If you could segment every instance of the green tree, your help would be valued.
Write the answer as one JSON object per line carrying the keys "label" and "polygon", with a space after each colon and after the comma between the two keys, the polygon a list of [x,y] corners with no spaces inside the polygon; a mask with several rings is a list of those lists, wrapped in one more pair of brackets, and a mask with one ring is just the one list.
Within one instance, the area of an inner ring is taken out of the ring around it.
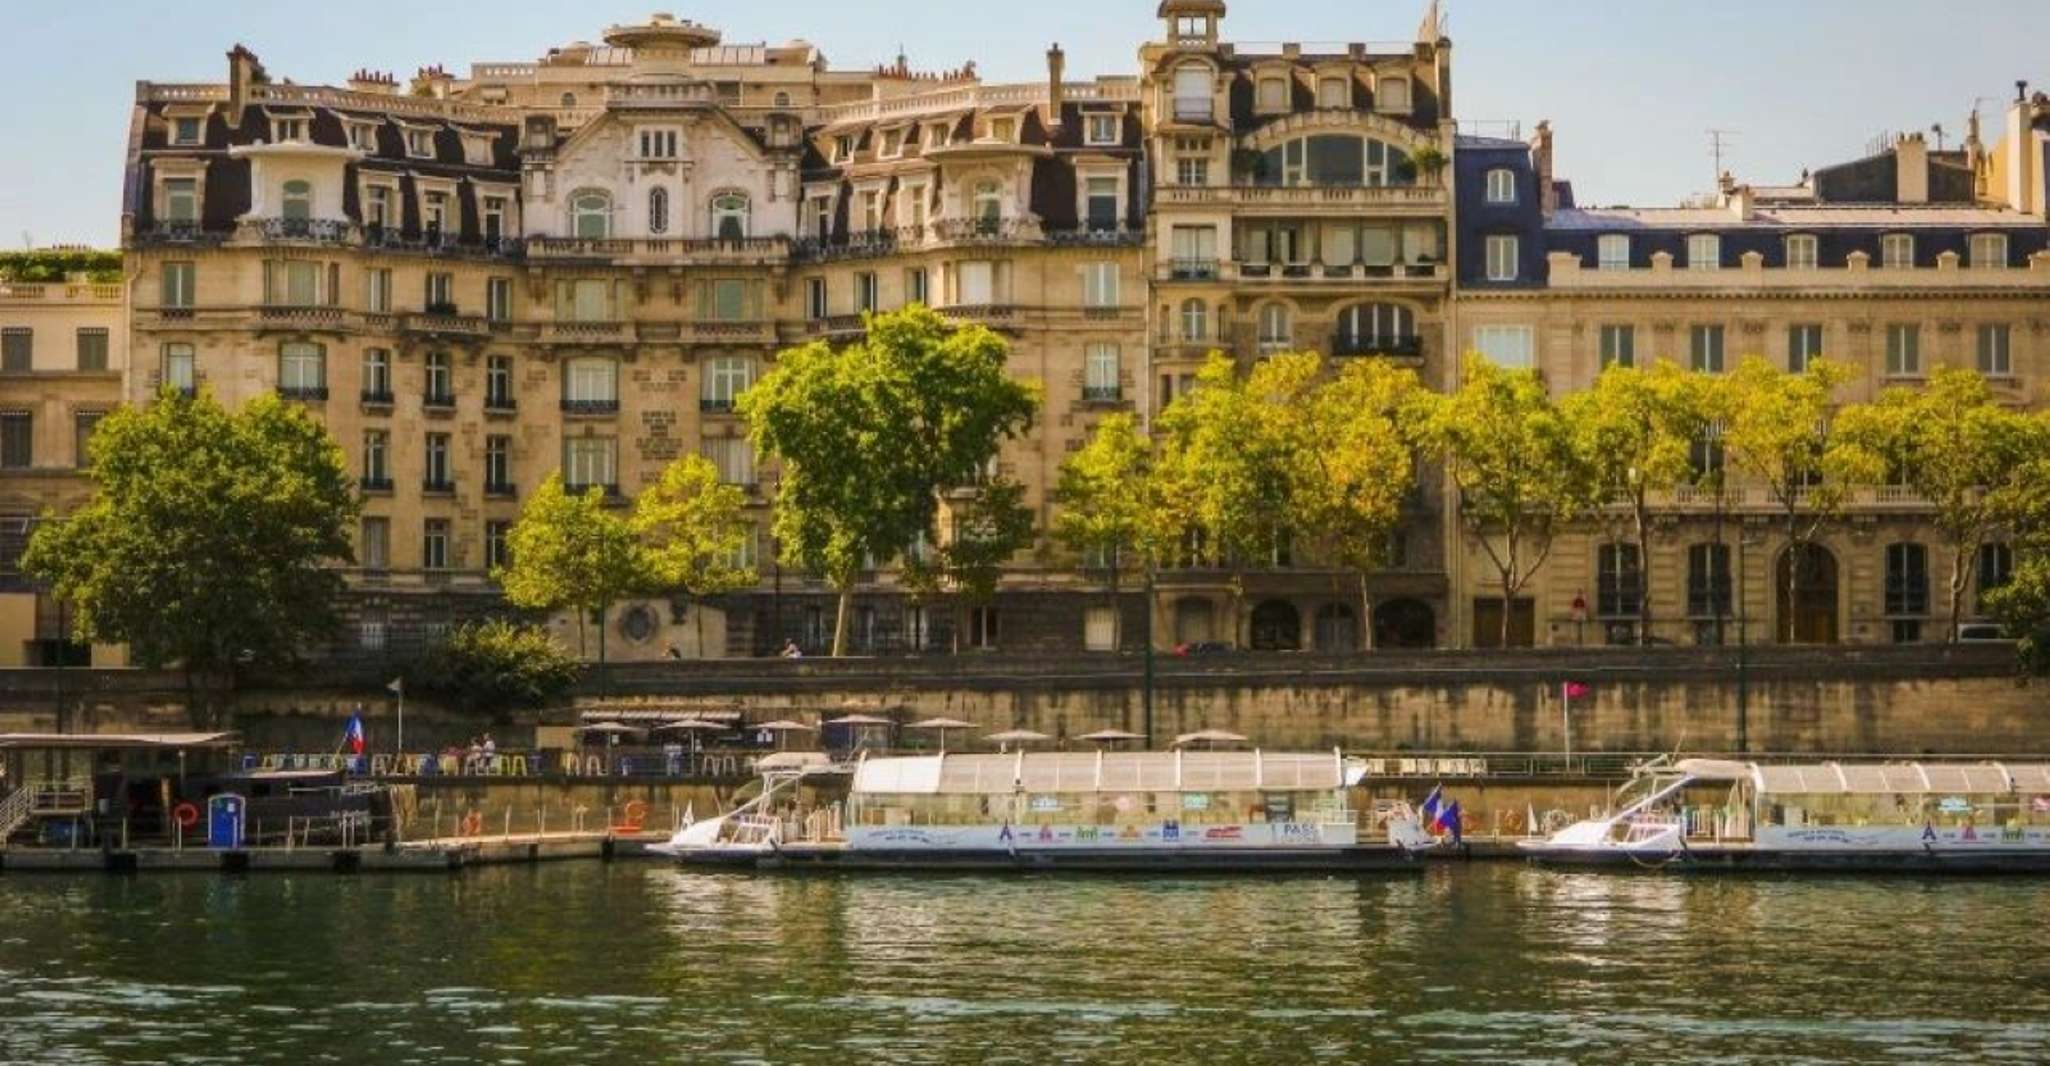
{"label": "green tree", "polygon": [[1782,640],[1791,643],[1797,634],[1793,614],[1799,583],[1800,561],[1826,525],[1839,517],[1853,487],[1875,481],[1885,473],[1869,451],[1839,442],[1836,432],[1840,409],[1833,396],[1848,374],[1848,367],[1826,360],[1814,360],[1800,373],[1787,372],[1757,357],[1746,358],[1728,378],[1728,417],[1722,439],[1727,460],[1767,493],[1783,519],[1787,544],[1786,609],[1779,621]]}
{"label": "green tree", "polygon": [[156,669],[175,663],[183,671],[194,725],[213,724],[212,698],[198,693],[201,680],[232,679],[240,666],[290,663],[306,645],[333,633],[343,578],[332,564],[353,562],[350,532],[359,507],[341,450],[323,427],[301,407],[264,396],[231,413],[205,392],[190,398],[168,391],[147,407],[121,409],[104,418],[90,441],[93,498],[69,518],[43,523],[31,540],[22,565],[75,607],[75,632],[81,640],[127,644],[135,662]]}
{"label": "green tree", "polygon": [[1152,446],[1139,430],[1137,419],[1127,412],[1105,415],[1083,447],[1063,461],[1054,494],[1056,504],[1052,532],[1059,542],[1082,557],[1086,567],[1091,558],[1102,559],[1107,571],[1106,589],[1113,609],[1113,648],[1122,648],[1122,612],[1116,608],[1126,554],[1138,552],[1151,559],[1149,534],[1157,525],[1151,481]]}
{"label": "green tree", "polygon": [[1601,373],[1592,388],[1564,397],[1559,407],[1574,435],[1597,505],[1622,504],[1628,507],[1632,535],[1643,581],[1638,593],[1639,641],[1648,644],[1654,635],[1650,575],[1650,514],[1652,498],[1692,482],[1698,475],[1693,462],[1693,446],[1708,426],[1710,406],[1702,375],[1689,373],[1669,362],[1660,362],[1647,369],[1612,365]]}
{"label": "green tree", "polygon": [[1296,435],[1291,494],[1297,526],[1319,547],[1329,560],[1356,574],[1361,605],[1360,648],[1371,650],[1374,608],[1369,578],[1386,564],[1407,503],[1416,486],[1416,452],[1404,428],[1404,418],[1421,390],[1415,373],[1377,360],[1359,360],[1345,367],[1337,376],[1314,389],[1306,403],[1292,408]]}
{"label": "green tree", "polygon": [[585,654],[585,630],[588,618],[595,613],[600,619],[598,663],[602,672],[605,657],[605,615],[616,602],[653,584],[647,557],[626,518],[608,505],[603,489],[595,487],[581,496],[566,492],[560,474],[552,474],[527,503],[506,541],[511,563],[494,574],[510,603],[522,608],[547,611],[573,609],[578,622],[578,654]]}
{"label": "green tree", "polygon": [[2019,480],[2033,458],[2050,451],[2050,425],[2001,405],[1984,378],[1974,370],[1938,366],[1924,388],[1887,388],[1876,403],[1846,408],[1839,417],[1838,437],[1847,447],[1861,450],[1866,467],[1885,469],[1892,483],[1903,485],[1935,507],[1935,525],[1950,553],[1950,569],[1947,584],[1947,640],[1957,640],[1962,604],[1979,550],[2002,526],[2028,488]]}
{"label": "green tree", "polygon": [[542,708],[562,698],[579,678],[580,664],[543,627],[500,620],[461,625],[427,651],[412,674],[418,679],[417,688],[453,709],[466,712],[496,714],[514,710]]}
{"label": "green tree", "polygon": [[1411,411],[1413,431],[1429,453],[1443,460],[1459,495],[1459,515],[1470,536],[1480,545],[1498,575],[1502,599],[1501,644],[1510,644],[1515,599],[1550,556],[1557,532],[1580,518],[1589,506],[1594,490],[1569,426],[1536,371],[1504,369],[1475,354],[1467,361],[1459,389],[1450,393],[1419,393]]}
{"label": "green tree", "polygon": [[1169,406],[1158,419],[1160,437],[1155,469],[1163,519],[1170,527],[1205,538],[1202,551],[1225,563],[1232,572],[1234,644],[1237,636],[1246,560],[1270,557],[1288,542],[1296,516],[1294,492],[1300,476],[1298,454],[1303,444],[1303,416],[1321,372],[1321,358],[1310,353],[1271,356],[1242,376],[1229,358],[1214,353],[1199,373],[1195,389]]}
{"label": "green tree", "polygon": [[1035,388],[1008,376],[1006,342],[983,326],[954,327],[931,310],[917,306],[868,318],[865,339],[837,350],[820,341],[783,352],[775,369],[738,401],[757,450],[780,465],[774,529],[786,557],[828,581],[838,592],[833,654],[843,654],[854,586],[866,560],[891,558],[935,526],[941,490],[975,483],[1004,440],[1017,437],[1029,427],[1039,404]]}
{"label": "green tree", "polygon": [[967,609],[989,604],[994,598],[1008,561],[1033,546],[1036,536],[1033,512],[1024,502],[1024,485],[1010,479],[996,478],[951,495],[945,510],[952,521],[951,534],[939,547],[917,560],[906,559],[904,581],[918,595],[952,592],[956,603],[954,639],[957,651],[961,634],[966,628]]}
{"label": "green tree", "polygon": [[[681,593],[701,604],[710,598],[755,585],[759,579],[752,567],[741,565],[741,551],[754,529],[744,512],[747,494],[738,486],[721,483],[717,468],[702,456],[689,456],[669,464],[656,484],[638,496],[628,527],[640,541],[645,555],[645,566],[655,587]],[[696,612],[701,655],[704,643],[702,608]]]}

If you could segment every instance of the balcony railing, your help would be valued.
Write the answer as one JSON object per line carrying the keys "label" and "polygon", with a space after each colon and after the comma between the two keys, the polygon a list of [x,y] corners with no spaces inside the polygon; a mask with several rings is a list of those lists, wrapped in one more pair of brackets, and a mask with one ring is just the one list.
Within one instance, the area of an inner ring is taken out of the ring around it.
{"label": "balcony railing", "polygon": [[1415,208],[1441,209],[1448,200],[1447,190],[1441,185],[1327,186],[1271,186],[1242,184],[1223,186],[1170,185],[1155,188],[1153,195],[1155,205],[1298,209],[1330,207],[1352,210],[1380,208]]}
{"label": "balcony railing", "polygon": [[1047,230],[1044,235],[1048,243],[1055,246],[1110,247],[1135,247],[1145,244],[1145,233],[1144,229],[1091,226],[1085,226],[1069,229]]}
{"label": "balcony railing", "polygon": [[277,386],[277,394],[283,399],[314,402],[325,402],[329,396],[329,389],[324,385],[282,385]]}
{"label": "balcony railing", "polygon": [[396,400],[393,393],[388,387],[379,389],[363,389],[360,394],[360,403],[367,406],[392,406]]}
{"label": "balcony railing", "polygon": [[560,401],[560,409],[565,415],[576,416],[603,416],[617,414],[620,408],[618,399],[573,399],[565,398]]}
{"label": "balcony railing", "polygon": [[1423,354],[1423,341],[1420,336],[1398,337],[1385,337],[1363,336],[1340,332],[1331,337],[1329,352],[1334,356],[1375,356],[1393,358],[1420,358]]}
{"label": "balcony railing", "polygon": [[593,489],[601,490],[604,497],[609,500],[617,500],[622,498],[622,493],[618,484],[611,482],[604,483],[569,481],[565,481],[565,491],[570,494],[580,496],[588,494]]}
{"label": "balcony railing", "polygon": [[516,495],[516,489],[513,483],[506,481],[486,481],[483,491],[486,496],[497,498],[509,498]]}
{"label": "balcony railing", "polygon": [[1082,391],[1082,398],[1085,402],[1094,403],[1117,403],[1122,401],[1122,388],[1118,385],[1085,385]]}
{"label": "balcony railing", "polygon": [[444,478],[427,477],[422,480],[422,489],[423,493],[440,494],[449,494],[454,492],[455,485],[452,479]]}
{"label": "balcony railing", "polygon": [[359,489],[366,493],[388,493],[392,491],[394,486],[393,481],[388,475],[369,475],[359,479]]}
{"label": "balcony railing", "polygon": [[731,397],[717,397],[701,396],[699,403],[699,410],[704,413],[724,414],[733,412],[736,407],[736,400]]}
{"label": "balcony railing", "polygon": [[424,313],[403,315],[399,326],[403,332],[433,335],[478,336],[489,332],[489,323],[480,316],[459,314],[452,311],[429,311]]}
{"label": "balcony railing", "polygon": [[790,258],[794,244],[784,236],[762,237],[656,238],[613,238],[535,237],[525,241],[525,253],[530,259],[543,260],[613,261],[628,260],[715,263],[755,263],[774,262]]}
{"label": "balcony railing", "polygon": [[269,242],[297,241],[324,244],[337,244],[354,243],[357,228],[347,220],[278,217],[255,220],[245,223],[242,232]]}
{"label": "balcony railing", "polygon": [[484,408],[487,414],[508,414],[517,412],[517,400],[509,395],[501,395],[487,394],[484,403]]}
{"label": "balcony railing", "polygon": [[339,328],[345,317],[343,310],[337,307],[281,304],[270,304],[259,307],[257,313],[259,320],[268,325],[285,325],[298,328],[315,327]]}
{"label": "balcony railing", "polygon": [[572,321],[551,322],[546,329],[546,338],[561,343],[573,343],[624,342],[630,339],[631,329],[628,323],[617,321]]}
{"label": "balcony railing", "polygon": [[453,409],[456,405],[456,400],[453,392],[443,391],[429,391],[423,395],[422,405],[427,408],[438,409]]}
{"label": "balcony railing", "polygon": [[937,240],[950,243],[987,243],[996,244],[1039,240],[1044,235],[1038,226],[1015,218],[977,218],[941,220],[932,227]]}
{"label": "balcony railing", "polygon": [[196,220],[182,221],[161,221],[148,229],[135,233],[135,240],[142,244],[192,245],[214,245],[223,243],[228,235],[222,232],[205,230],[204,224]]}
{"label": "balcony railing", "polygon": [[1169,277],[1174,280],[1194,280],[1209,281],[1218,279],[1220,263],[1215,259],[1187,258],[1177,257],[1170,260]]}

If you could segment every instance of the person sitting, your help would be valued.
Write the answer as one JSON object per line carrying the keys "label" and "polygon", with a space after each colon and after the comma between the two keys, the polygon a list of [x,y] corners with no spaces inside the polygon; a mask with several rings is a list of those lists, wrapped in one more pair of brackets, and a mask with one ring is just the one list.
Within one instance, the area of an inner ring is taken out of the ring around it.
{"label": "person sitting", "polygon": [[785,645],[780,653],[780,657],[788,659],[797,659],[803,657],[803,652],[794,639],[786,639]]}

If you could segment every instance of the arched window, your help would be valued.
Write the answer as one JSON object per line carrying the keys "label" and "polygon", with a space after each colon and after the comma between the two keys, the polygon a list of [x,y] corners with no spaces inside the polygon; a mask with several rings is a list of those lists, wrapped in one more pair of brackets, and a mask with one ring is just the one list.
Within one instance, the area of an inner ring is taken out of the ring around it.
{"label": "arched window", "polygon": [[791,97],[789,93],[779,91],[774,96],[773,101],[774,107],[785,108],[791,106]]}
{"label": "arched window", "polygon": [[577,99],[574,93],[565,92],[561,95],[560,102],[560,106],[565,109],[574,108],[577,104]]}
{"label": "arched window", "polygon": [[309,220],[312,216],[312,187],[309,181],[301,180],[292,180],[284,183],[282,189],[281,216],[287,220]]}
{"label": "arched window", "polygon": [[1288,305],[1276,302],[1263,305],[1258,314],[1259,348],[1260,354],[1270,354],[1287,350],[1294,345],[1292,311]]}
{"label": "arched window", "polygon": [[718,238],[735,240],[747,237],[749,228],[749,201],[747,196],[738,192],[726,192],[715,195],[711,200],[710,213],[712,233]]}
{"label": "arched window", "polygon": [[1180,326],[1182,340],[1199,341],[1209,339],[1209,307],[1203,300],[1191,298],[1183,302],[1180,309]]}
{"label": "arched window", "polygon": [[587,190],[574,193],[570,200],[570,208],[573,236],[582,239],[605,239],[611,236],[611,198],[606,192],[595,190]]}
{"label": "arched window", "polygon": [[1406,185],[1415,182],[1415,169],[1407,154],[1395,145],[1372,138],[1346,134],[1320,134],[1288,140],[1263,152],[1253,170],[1253,184],[1271,186],[1369,186]]}
{"label": "arched window", "polygon": [[661,235],[667,233],[669,226],[669,196],[667,188],[655,187],[649,191],[647,228],[650,235]]}
{"label": "arched window", "polygon": [[1412,310],[1401,305],[1375,303],[1355,305],[1340,311],[1332,355],[1388,354],[1393,355],[1417,354],[1418,339]]}

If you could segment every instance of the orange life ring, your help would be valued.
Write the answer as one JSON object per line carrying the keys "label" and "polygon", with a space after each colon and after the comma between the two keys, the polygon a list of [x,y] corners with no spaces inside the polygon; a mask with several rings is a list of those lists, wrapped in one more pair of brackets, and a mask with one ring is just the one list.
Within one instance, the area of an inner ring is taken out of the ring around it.
{"label": "orange life ring", "polygon": [[200,811],[195,805],[189,802],[182,802],[172,809],[172,816],[180,827],[188,830],[197,826],[200,820]]}
{"label": "orange life ring", "polygon": [[634,831],[638,831],[643,827],[648,810],[648,805],[643,801],[635,800],[629,802],[624,809],[624,821],[622,827]]}
{"label": "orange life ring", "polygon": [[482,816],[480,811],[473,810],[462,820],[462,833],[466,836],[477,836],[482,834]]}

